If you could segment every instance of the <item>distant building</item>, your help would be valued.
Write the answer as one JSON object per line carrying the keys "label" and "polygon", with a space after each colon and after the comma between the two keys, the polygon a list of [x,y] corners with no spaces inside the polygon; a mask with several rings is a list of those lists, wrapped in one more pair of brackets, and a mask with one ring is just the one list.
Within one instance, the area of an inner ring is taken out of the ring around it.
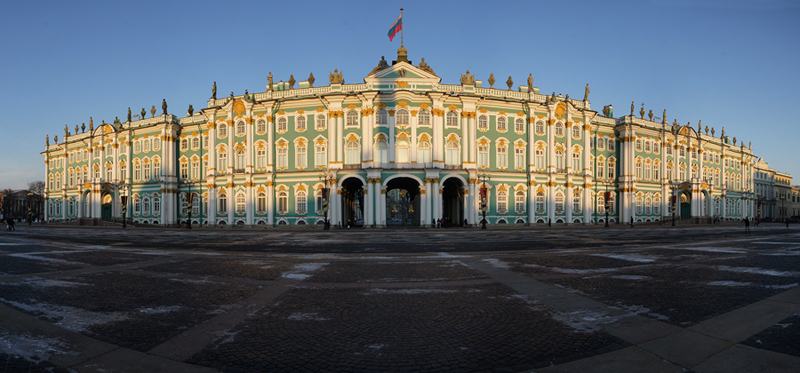
{"label": "distant building", "polygon": [[[645,110],[614,118],[610,110],[592,111],[589,100],[542,94],[531,84],[501,90],[466,73],[459,84],[444,84],[427,63],[412,65],[403,46],[392,65],[383,59],[360,83],[344,84],[344,76],[334,69],[326,86],[313,87],[310,82],[268,84],[266,92],[209,99],[207,107],[185,117],[168,114],[90,127],[89,131],[70,134],[41,153],[46,163],[47,217],[61,221],[86,217],[109,219],[121,216],[120,196],[127,196],[127,217],[139,223],[170,225],[186,220],[209,225],[299,225],[320,223],[327,212],[332,224],[378,226],[404,225],[429,226],[439,218],[451,224],[478,224],[482,218],[482,203],[486,200],[486,218],[489,224],[598,224],[608,218],[613,222],[658,221],[672,216],[671,196],[675,196],[675,214],[680,217],[738,219],[755,216],[757,203],[763,198],[762,209],[775,207],[774,191],[784,188],[780,182],[754,184],[756,157],[750,148],[721,132],[686,125],[645,114]],[[329,172],[328,182],[320,175]]]}
{"label": "distant building", "polygon": [[0,214],[0,218],[5,219],[10,217],[16,220],[24,220],[28,219],[30,213],[31,218],[35,220],[40,220],[44,219],[44,199],[42,195],[29,192],[28,190],[18,190],[5,193],[0,190]]}

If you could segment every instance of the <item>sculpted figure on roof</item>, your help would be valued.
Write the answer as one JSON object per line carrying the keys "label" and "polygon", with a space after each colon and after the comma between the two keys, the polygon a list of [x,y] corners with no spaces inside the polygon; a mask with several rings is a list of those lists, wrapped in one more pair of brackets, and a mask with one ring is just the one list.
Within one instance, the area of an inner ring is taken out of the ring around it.
{"label": "sculpted figure on roof", "polygon": [[426,63],[424,58],[421,58],[421,61],[419,65],[419,68],[428,72],[435,75],[435,73],[433,69]]}
{"label": "sculpted figure on roof", "polygon": [[465,74],[461,74],[461,76],[460,80],[462,85],[474,85],[474,74],[472,75],[469,74],[469,70],[467,70],[465,76]]}

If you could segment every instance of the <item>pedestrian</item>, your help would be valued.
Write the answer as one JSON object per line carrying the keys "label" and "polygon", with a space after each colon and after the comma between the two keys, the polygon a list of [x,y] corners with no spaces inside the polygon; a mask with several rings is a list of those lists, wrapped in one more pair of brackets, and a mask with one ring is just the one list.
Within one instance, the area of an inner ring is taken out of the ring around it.
{"label": "pedestrian", "polygon": [[468,226],[468,221],[465,217],[463,227],[467,228]]}
{"label": "pedestrian", "polygon": [[[10,231],[15,231],[15,223],[13,219],[9,219]],[[787,228],[788,226],[788,221],[787,223]]]}
{"label": "pedestrian", "polygon": [[634,220],[633,216],[631,216],[630,221],[630,227],[633,228],[634,228]]}
{"label": "pedestrian", "polygon": [[551,227],[551,220],[552,219],[548,218],[548,227]]}
{"label": "pedestrian", "polygon": [[748,218],[746,216],[744,220],[743,220],[745,227],[745,233],[749,233],[750,231],[750,227],[749,229],[750,223],[750,222]]}
{"label": "pedestrian", "polygon": [[436,228],[436,219],[432,219],[432,223],[431,227],[434,228]]}
{"label": "pedestrian", "polygon": [[754,219],[755,223],[754,224],[755,227],[758,227],[759,225],[759,219],[757,215]]}

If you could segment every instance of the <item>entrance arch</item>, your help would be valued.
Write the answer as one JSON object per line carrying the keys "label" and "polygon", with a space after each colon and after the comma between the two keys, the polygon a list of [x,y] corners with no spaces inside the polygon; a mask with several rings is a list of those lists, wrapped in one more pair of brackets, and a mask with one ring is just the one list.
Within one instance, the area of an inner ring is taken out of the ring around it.
{"label": "entrance arch", "polygon": [[388,181],[386,185],[386,226],[407,226],[416,227],[420,226],[420,184],[417,180],[407,177],[398,177]]}
{"label": "entrance arch", "polygon": [[442,219],[447,226],[463,226],[464,218],[464,210],[465,198],[464,189],[465,187],[461,180],[455,177],[451,177],[444,181],[443,185],[442,200],[443,211],[442,212]]}
{"label": "entrance arch", "polygon": [[101,214],[102,220],[110,221],[112,218],[112,212],[113,198],[110,193],[104,193],[102,196],[102,205]]}
{"label": "entrance arch", "polygon": [[348,178],[342,182],[341,187],[342,192],[341,196],[342,200],[342,226],[356,226],[361,227],[364,223],[364,184],[359,178]]}
{"label": "entrance arch", "polygon": [[682,219],[687,218],[691,218],[692,214],[691,213],[691,195],[689,190],[683,190],[680,194],[680,216]]}

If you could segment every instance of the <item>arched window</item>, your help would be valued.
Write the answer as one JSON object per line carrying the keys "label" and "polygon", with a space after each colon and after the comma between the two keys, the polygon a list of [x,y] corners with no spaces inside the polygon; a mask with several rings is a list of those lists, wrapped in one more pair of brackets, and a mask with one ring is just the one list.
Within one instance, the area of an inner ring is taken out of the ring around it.
{"label": "arched window", "polygon": [[[137,141],[134,141],[134,145],[133,147],[134,153],[139,153],[141,150],[141,144],[139,140],[135,140]],[[84,152],[84,161],[88,160],[87,159],[87,154],[88,153]]]}
{"label": "arched window", "polygon": [[150,200],[148,197],[144,197],[143,199],[142,208],[143,212],[142,210],[143,215],[149,215],[150,213]]}
{"label": "arched window", "polygon": [[651,180],[652,172],[652,165],[649,159],[645,162],[644,177],[646,180]]}
{"label": "arched window", "polygon": [[327,165],[327,153],[326,146],[327,145],[318,143],[315,147],[315,166],[319,167],[323,167]]}
{"label": "arched window", "polygon": [[227,197],[225,193],[221,193],[219,196],[218,201],[218,214],[223,215],[227,214]]}
{"label": "arched window", "polygon": [[635,200],[636,210],[636,214],[639,215],[643,214],[643,199],[641,196],[637,196]]}
{"label": "arched window", "polygon": [[396,142],[396,163],[409,163],[409,142],[404,139],[402,139]]}
{"label": "arched window", "polygon": [[555,165],[556,169],[564,169],[564,153],[562,149],[557,149],[555,152],[555,160],[556,164]]}
{"label": "arched window", "polygon": [[306,168],[307,166],[307,147],[304,145],[296,145],[295,149],[296,151],[296,160],[295,167],[298,168]]}
{"label": "arched window", "polygon": [[257,212],[261,214],[262,214],[267,211],[266,210],[266,193],[260,191],[257,195]]}
{"label": "arched window", "polygon": [[186,162],[184,158],[180,163],[180,178],[184,180],[189,179],[188,166],[188,162]]}
{"label": "arched window", "polygon": [[445,163],[448,165],[456,165],[460,163],[459,156],[459,144],[455,141],[449,141],[446,146],[446,158]]}
{"label": "arched window", "polygon": [[515,194],[515,210],[519,213],[523,213],[525,210],[525,193],[522,191],[517,191]]}
{"label": "arched window", "polygon": [[558,214],[564,213],[564,207],[565,209],[564,203],[565,201],[564,194],[560,191],[556,193],[555,200],[555,212]]}
{"label": "arched window", "polygon": [[653,164],[653,180],[655,181],[659,181],[660,179],[660,162],[656,160]]}
{"label": "arched window", "polygon": [[284,191],[282,191],[278,193],[277,202],[277,208],[279,213],[284,214],[288,212],[288,194]]}
{"label": "arched window", "polygon": [[431,111],[426,110],[420,110],[418,114],[418,124],[423,125],[429,125],[431,124],[430,117],[431,119],[430,112]]}
{"label": "arched window", "polygon": [[299,214],[305,214],[307,211],[307,195],[305,191],[299,191],[296,195],[296,212]]}
{"label": "arched window", "polygon": [[645,200],[645,214],[649,214],[648,215],[652,213],[652,201],[650,197],[647,197]]}
{"label": "arched window", "polygon": [[446,120],[446,126],[449,127],[457,127],[458,125],[458,114],[454,111],[450,111],[447,113]]}
{"label": "arched window", "polygon": [[418,145],[418,158],[416,162],[426,164],[431,162],[431,147],[430,142],[426,141],[420,141]]}
{"label": "arched window", "polygon": [[481,115],[478,119],[478,130],[483,131],[487,131],[488,129],[488,117],[485,115]]}
{"label": "arched window", "polygon": [[635,141],[635,150],[637,151],[641,151],[643,150],[642,143],[642,139],[638,138]]}
{"label": "arched window", "polygon": [[200,145],[200,138],[198,137],[193,137],[192,140],[192,149],[196,150],[199,149]]}
{"label": "arched window", "polygon": [[[121,164],[120,167],[120,177],[122,181],[128,177],[127,172],[127,167],[125,164]],[[78,177],[80,177],[80,174],[78,174]],[[80,184],[80,183],[81,182],[77,183]]]}
{"label": "arched window", "polygon": [[223,149],[219,149],[221,150],[218,154],[218,159],[217,170],[221,172],[225,172],[227,168],[227,152]]}
{"label": "arched window", "polygon": [[598,179],[603,179],[605,174],[605,162],[603,158],[598,158],[597,163],[597,175],[596,175]]}
{"label": "arched window", "polygon": [[637,159],[636,161],[635,168],[635,175],[636,179],[641,179],[642,177],[642,163],[641,159]]}
{"label": "arched window", "polygon": [[653,153],[655,154],[659,154],[660,152],[661,145],[659,141],[656,141],[653,146]]}
{"label": "arched window", "polygon": [[401,109],[396,112],[396,124],[399,125],[409,125],[409,113],[406,109]]}
{"label": "arched window", "polygon": [[576,191],[573,195],[573,211],[577,213],[581,211],[581,197],[580,193]]}
{"label": "arched window", "polygon": [[278,119],[277,124],[277,132],[282,133],[286,132],[288,128],[287,121],[288,120],[284,117],[282,117]]}
{"label": "arched window", "polygon": [[560,137],[563,136],[564,136],[564,124],[560,122],[557,122],[555,125],[555,135]]}
{"label": "arched window", "polygon": [[256,123],[256,132],[258,133],[262,133],[266,132],[266,121],[262,119],[259,119]]}
{"label": "arched window", "polygon": [[668,164],[667,167],[667,179],[670,181],[674,180],[673,179],[673,166],[670,164]]}
{"label": "arched window", "polygon": [[545,208],[544,198],[544,194],[542,191],[538,191],[535,197],[535,205],[536,211],[540,213],[544,212]]}
{"label": "arched window", "polygon": [[497,159],[496,160],[498,169],[499,168],[507,168],[508,164],[507,159],[507,147],[504,143],[503,145],[498,145],[497,148],[497,156],[496,154]]}
{"label": "arched window", "polygon": [[380,109],[379,111],[378,109],[377,120],[377,124],[381,125],[385,125],[388,124],[388,114],[386,110],[382,109]]}
{"label": "arched window", "polygon": [[507,130],[507,121],[506,117],[501,116],[497,118],[497,122],[496,126],[498,132],[506,132]]}
{"label": "arched window", "polygon": [[537,121],[535,124],[535,132],[538,134],[544,134],[544,122],[542,121]]}
{"label": "arched window", "polygon": [[574,139],[580,139],[581,137],[581,129],[580,125],[576,124],[575,123],[572,127],[572,135]]}
{"label": "arched window", "polygon": [[345,164],[360,164],[359,150],[359,146],[357,141],[352,140],[347,143],[346,148],[346,153]]}
{"label": "arched window", "polygon": [[653,213],[656,215],[660,215],[660,209],[661,201],[660,197],[655,197],[653,201]]}
{"label": "arched window", "polygon": [[325,130],[326,126],[326,120],[324,115],[321,114],[316,116],[316,129],[317,131],[321,131]]}
{"label": "arched window", "polygon": [[153,214],[157,216],[160,215],[161,209],[160,197],[154,197],[153,200]]}
{"label": "arched window", "polygon": [[507,212],[508,208],[508,194],[506,191],[502,190],[497,192],[497,212],[499,213],[503,213]]}
{"label": "arched window", "polygon": [[715,174],[715,178],[717,182],[717,184],[715,184],[719,187],[721,186],[720,169],[716,169]]}
{"label": "arched window", "polygon": [[616,168],[614,159],[609,159],[608,162],[608,169],[607,178],[611,180],[615,179],[615,174]]}
{"label": "arched window", "polygon": [[644,144],[645,148],[644,150],[645,152],[650,153],[651,151],[651,142],[649,141],[645,141]]}
{"label": "arched window", "polygon": [[523,133],[525,128],[525,121],[521,118],[517,118],[515,121],[515,132],[519,133]]}
{"label": "arched window", "polygon": [[604,214],[605,212],[605,201],[604,194],[600,193],[598,193],[596,210],[598,214]]}
{"label": "arched window", "polygon": [[244,136],[245,134],[245,122],[241,120],[236,123],[236,136]]}
{"label": "arched window", "polygon": [[68,204],[68,214],[70,215],[74,215],[74,201],[73,199],[69,199]]}
{"label": "arched window", "polygon": [[374,160],[375,163],[380,164],[388,163],[388,146],[386,141],[381,138],[380,140],[376,141],[374,148],[375,153]]}
{"label": "arched window", "polygon": [[346,117],[346,126],[349,127],[357,127],[359,123],[358,124],[359,120],[358,113],[356,110],[351,110],[347,112]]}
{"label": "arched window", "polygon": [[72,188],[75,184],[75,180],[74,175],[75,173],[73,169],[71,169],[69,170],[68,183],[69,187]]}
{"label": "arched window", "polygon": [[665,148],[666,154],[670,156],[673,155],[672,146],[668,144],[667,144]]}
{"label": "arched window", "polygon": [[141,200],[137,197],[135,197],[133,203],[133,213],[136,215],[140,215],[141,213]]}
{"label": "arched window", "polygon": [[141,164],[137,162],[134,165],[134,173],[133,178],[135,181],[139,181],[141,178]]}
{"label": "arched window", "polygon": [[489,166],[489,155],[488,153],[489,147],[487,143],[479,143],[477,148],[478,158],[478,167],[484,167],[484,168]]}
{"label": "arched window", "polygon": [[606,141],[605,138],[601,138],[598,138],[596,142],[598,151],[599,150],[605,150]]}
{"label": "arched window", "polygon": [[686,149],[683,145],[682,147],[681,145],[679,155],[681,157],[685,157]]}
{"label": "arched window", "polygon": [[223,138],[227,137],[227,125],[224,123],[220,123],[218,127],[218,136],[219,138]]}
{"label": "arched window", "polygon": [[240,192],[236,194],[235,201],[235,213],[238,215],[244,215],[246,211],[246,198],[244,193]]}
{"label": "arched window", "polygon": [[235,166],[234,168],[239,172],[243,172],[245,164],[244,165],[245,159],[245,151],[242,149],[237,149],[235,155]]}
{"label": "arched window", "polygon": [[188,139],[184,138],[180,140],[180,149],[181,151],[185,151],[188,150]]}
{"label": "arched window", "polygon": [[[143,179],[147,181],[151,179],[151,171],[150,164],[151,163],[147,162],[143,164]],[[95,168],[95,178],[99,177],[99,168]]]}
{"label": "arched window", "polygon": [[306,130],[306,118],[304,115],[300,115],[296,117],[296,131],[298,132],[302,132]]}

